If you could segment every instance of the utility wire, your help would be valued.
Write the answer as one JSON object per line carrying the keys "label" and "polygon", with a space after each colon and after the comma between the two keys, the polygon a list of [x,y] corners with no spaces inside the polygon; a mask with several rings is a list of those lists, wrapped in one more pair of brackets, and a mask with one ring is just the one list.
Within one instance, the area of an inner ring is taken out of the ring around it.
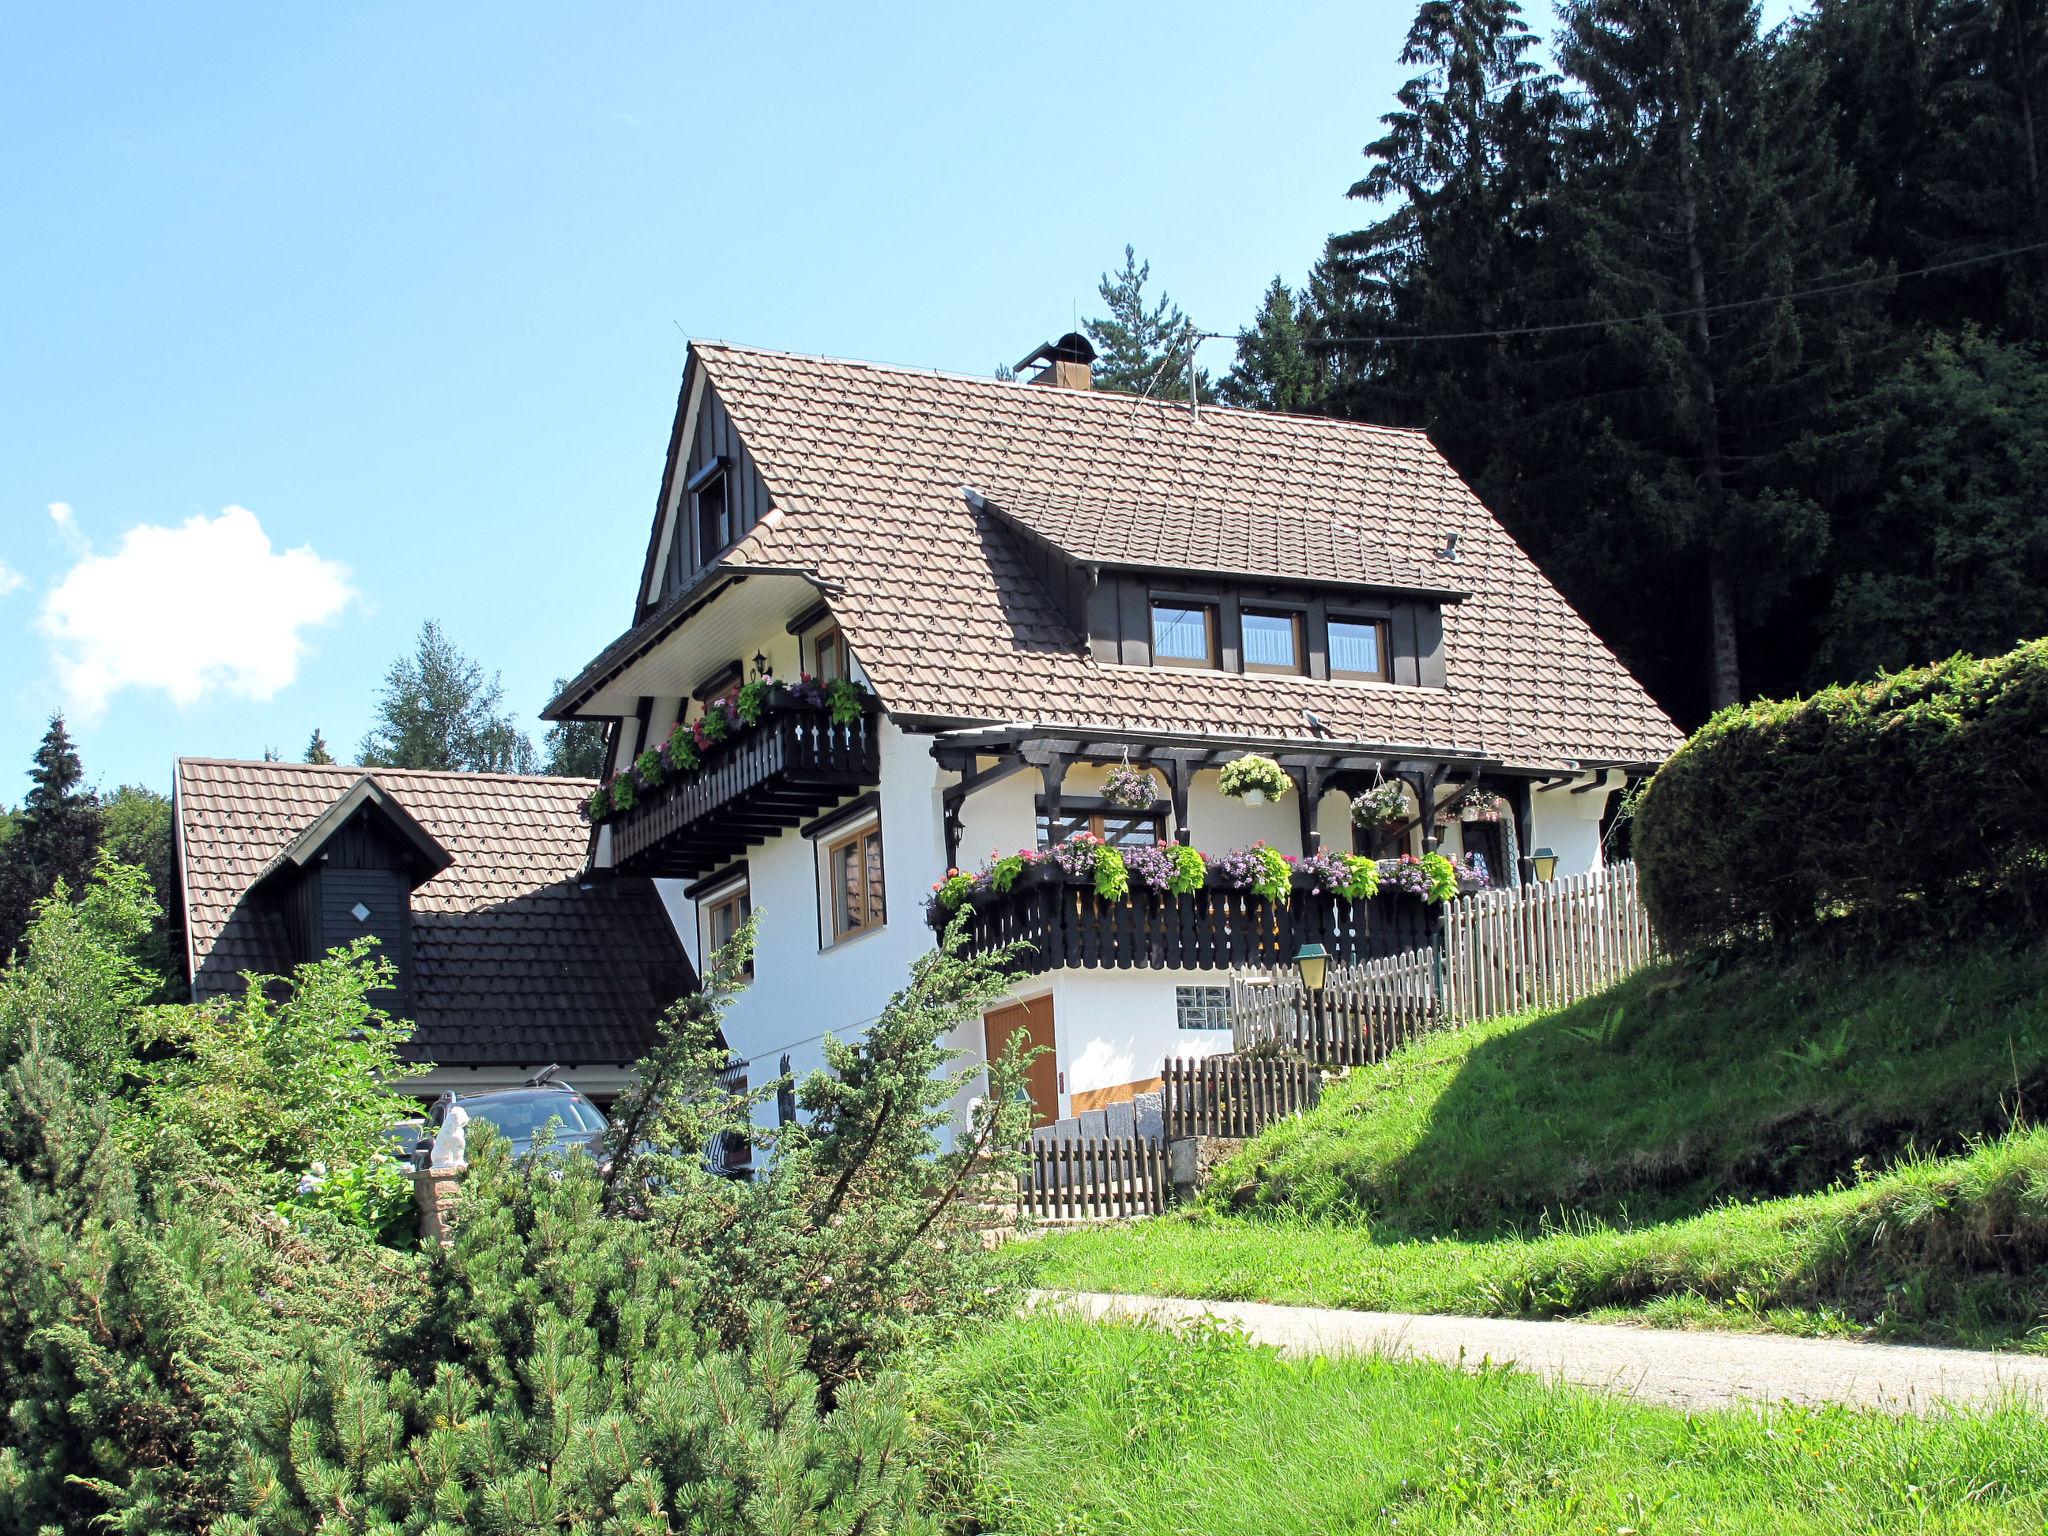
{"label": "utility wire", "polygon": [[[1505,329],[1480,329],[1452,332],[1321,338],[1310,341],[1312,347],[1325,350],[1340,347],[1522,337],[1663,321],[1724,313],[1884,285],[1908,279],[1995,262],[2048,250],[2048,240],[1999,251],[1933,264],[1905,271],[1849,280],[1755,298],[1613,318],[1553,323]],[[1238,333],[1201,333],[1201,339],[1234,339]]]}

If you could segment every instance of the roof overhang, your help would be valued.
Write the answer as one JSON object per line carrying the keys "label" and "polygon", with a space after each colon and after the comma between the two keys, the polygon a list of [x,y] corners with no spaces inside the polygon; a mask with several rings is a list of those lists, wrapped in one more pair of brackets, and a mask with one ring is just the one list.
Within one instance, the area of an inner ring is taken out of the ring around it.
{"label": "roof overhang", "polygon": [[317,816],[260,871],[252,885],[260,885],[286,873],[300,871],[320,860],[329,841],[361,810],[367,807],[415,856],[409,877],[413,890],[452,865],[454,856],[370,775],[366,774]]}
{"label": "roof overhang", "polygon": [[753,564],[720,564],[710,567],[700,580],[685,588],[613,642],[545,707],[541,718],[553,721],[581,718],[613,719],[631,715],[642,697],[688,696],[702,679],[707,660],[753,648],[761,634],[777,632],[802,613],[842,590],[807,568]]}

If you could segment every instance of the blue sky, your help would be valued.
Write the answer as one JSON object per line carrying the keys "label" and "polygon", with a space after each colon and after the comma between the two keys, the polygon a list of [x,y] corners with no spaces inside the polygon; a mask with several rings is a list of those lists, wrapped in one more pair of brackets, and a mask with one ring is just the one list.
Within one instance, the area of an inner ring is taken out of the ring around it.
{"label": "blue sky", "polygon": [[984,373],[1070,326],[1128,240],[1204,328],[1236,328],[1275,274],[1299,278],[1329,233],[1361,219],[1342,194],[1405,71],[1395,62],[1412,6],[1375,4],[1117,6],[292,5],[40,6],[15,11],[0,64],[0,294],[0,801],[13,802],[49,711],[66,708],[93,780],[166,786],[175,754],[297,756],[316,725],[344,755],[366,729],[380,674],[430,616],[503,679],[522,718],[627,622],[687,334]]}

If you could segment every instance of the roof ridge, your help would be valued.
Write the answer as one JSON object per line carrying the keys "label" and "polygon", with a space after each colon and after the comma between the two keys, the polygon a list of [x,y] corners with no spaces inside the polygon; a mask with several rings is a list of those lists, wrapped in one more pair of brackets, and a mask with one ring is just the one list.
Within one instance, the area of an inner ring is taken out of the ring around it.
{"label": "roof ridge", "polygon": [[174,766],[218,766],[299,772],[334,773],[373,777],[380,774],[402,774],[455,781],[553,785],[578,785],[593,786],[599,781],[595,778],[547,774],[515,774],[496,771],[442,770],[340,763],[320,764],[272,760],[180,755],[174,759]]}
{"label": "roof ridge", "polygon": [[[865,369],[920,378],[946,379],[1006,391],[1016,388],[1116,404],[1143,405],[1174,412],[1187,410],[1187,402],[1131,395],[1120,391],[1009,381],[962,371],[861,358],[799,352],[713,338],[691,337],[689,343],[692,349],[712,349],[742,354]],[[1202,401],[1201,409],[1262,421],[1292,422],[1322,428],[1342,429],[1428,439],[1427,429],[1297,412],[1238,406],[1215,400]]]}

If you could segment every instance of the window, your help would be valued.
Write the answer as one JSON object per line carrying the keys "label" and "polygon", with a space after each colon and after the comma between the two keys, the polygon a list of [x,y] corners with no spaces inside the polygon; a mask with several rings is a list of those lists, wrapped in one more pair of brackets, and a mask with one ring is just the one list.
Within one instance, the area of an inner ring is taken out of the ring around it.
{"label": "window", "polygon": [[832,945],[883,926],[886,920],[881,832],[878,820],[826,843],[823,854],[824,897],[827,908],[828,943]]}
{"label": "window", "polygon": [[1157,810],[1133,811],[1111,807],[1063,804],[1057,829],[1049,825],[1042,799],[1038,806],[1036,827],[1039,847],[1047,847],[1081,832],[1091,832],[1107,843],[1122,847],[1152,846],[1163,842],[1163,813]]}
{"label": "window", "polygon": [[[750,884],[743,875],[736,883],[723,886],[700,898],[698,904],[702,923],[703,957],[707,963],[714,952],[730,941],[751,912]],[[750,977],[754,974],[751,960],[744,973]]]}
{"label": "window", "polygon": [[1306,673],[1303,618],[1301,613],[1247,608],[1242,611],[1242,652],[1243,670],[1248,673],[1278,673],[1300,675]]}
{"label": "window", "polygon": [[698,565],[707,564],[731,542],[731,531],[726,478],[724,474],[716,474],[695,492],[698,541]]}
{"label": "window", "polygon": [[1173,600],[1155,600],[1151,606],[1153,659],[1159,665],[1213,668],[1219,665],[1216,612],[1214,605]]}
{"label": "window", "polygon": [[1177,1027],[1184,1030],[1227,1030],[1231,1028],[1230,1007],[1230,990],[1227,986],[1198,985],[1176,987]]}
{"label": "window", "polygon": [[1329,665],[1332,678],[1356,680],[1390,680],[1386,620],[1334,616],[1329,619]]}
{"label": "window", "polygon": [[812,643],[812,657],[811,676],[822,685],[850,677],[850,653],[842,630],[836,625],[830,625],[820,632]]}

